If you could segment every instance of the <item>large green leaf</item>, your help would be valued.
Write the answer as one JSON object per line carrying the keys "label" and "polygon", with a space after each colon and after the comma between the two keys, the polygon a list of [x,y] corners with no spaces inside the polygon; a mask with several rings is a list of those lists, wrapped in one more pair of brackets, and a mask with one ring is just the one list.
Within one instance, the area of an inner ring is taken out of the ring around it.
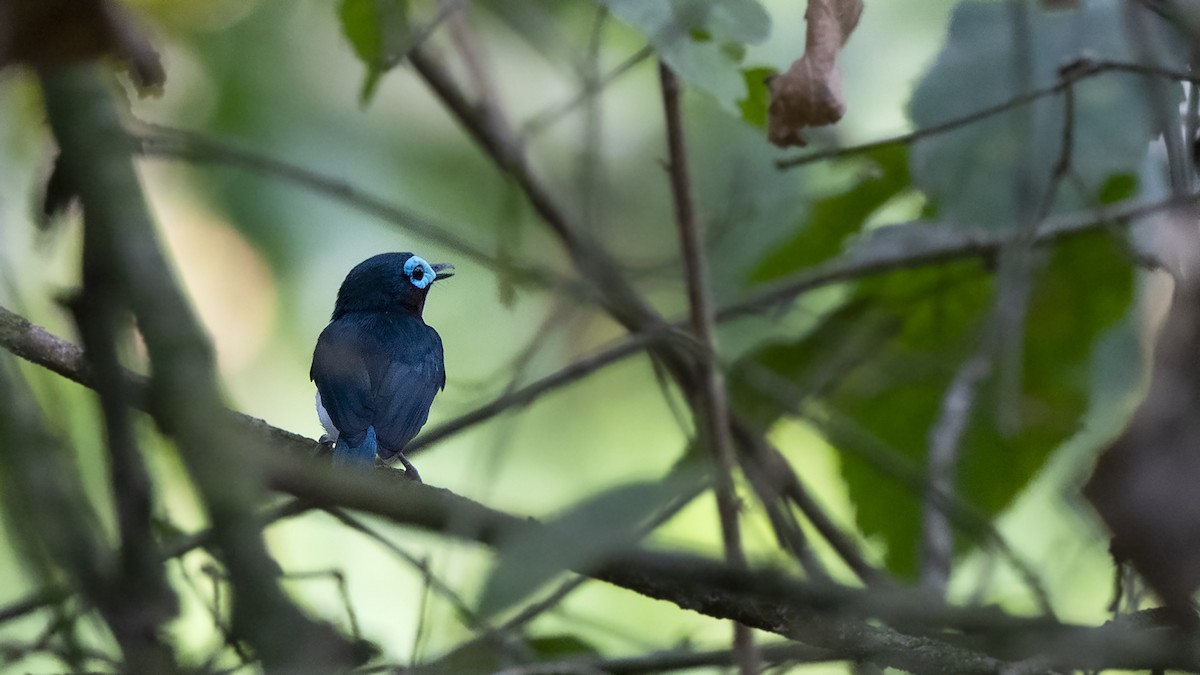
{"label": "large green leaf", "polygon": [[[857,283],[847,306],[829,316],[824,325],[796,342],[760,348],[739,370],[759,369],[790,383],[795,396],[816,397],[842,422],[823,429],[832,443],[844,452],[842,466],[861,530],[887,542],[889,566],[901,576],[915,571],[921,495],[909,481],[901,480],[878,464],[879,447],[888,448],[897,464],[917,469],[924,464],[928,434],[951,379],[975,345],[982,321],[993,303],[993,276],[979,261],[965,261],[933,268],[905,271]],[[1062,244],[1051,256],[1035,288],[1028,315],[1019,430],[1007,435],[997,427],[994,382],[983,382],[960,451],[958,493],[986,513],[998,514],[1027,483],[1053,449],[1076,431],[1087,404],[1089,351],[1095,339],[1125,313],[1131,295],[1131,272],[1126,258],[1108,235],[1095,235]],[[794,407],[797,401],[775,398],[776,410],[767,407],[779,390],[761,389],[754,397],[735,386],[733,391],[739,405],[747,405],[765,421]]]}
{"label": "large green leaf", "polygon": [[684,82],[710,93],[727,111],[738,112],[738,101],[748,98],[746,83],[739,66],[744,53],[744,45],[762,42],[768,37],[771,25],[770,16],[757,0],[596,0],[618,18],[645,35],[661,59],[667,63]]}
{"label": "large green leaf", "polygon": [[908,155],[906,146],[897,144],[878,148],[863,155],[867,162],[857,183],[848,191],[814,202],[810,215],[791,238],[780,244],[772,253],[762,260],[752,273],[751,280],[757,282],[774,279],[821,262],[841,252],[847,239],[860,231],[867,219],[882,206],[909,187]]}
{"label": "large green leaf", "polygon": [[361,103],[366,104],[373,95],[380,77],[398,63],[409,33],[408,0],[342,0],[339,15],[343,32],[358,57],[368,67],[360,97]]}
{"label": "large green leaf", "polygon": [[[908,109],[917,128],[928,128],[1000,103],[1024,92],[1055,85],[1061,67],[1084,56],[1095,60],[1134,61],[1124,26],[1122,1],[1095,0],[1068,11],[1047,11],[1038,3],[1025,3],[1028,9],[1028,50],[1014,47],[1012,2],[962,2],[954,11],[946,42],[936,61],[916,87]],[[998,227],[1015,222],[1023,205],[1037,204],[1048,185],[1063,144],[1065,99],[1061,95],[1040,98],[1037,102],[914,143],[910,157],[914,183],[938,203],[943,217],[960,225]],[[1144,76],[1111,71],[1074,84],[1075,100],[1070,176],[1059,191],[1056,205],[1058,209],[1088,206],[1110,174],[1136,173],[1146,154],[1149,142],[1156,134]],[[1168,31],[1154,30],[1153,37],[1161,52],[1183,60],[1188,50],[1171,48]],[[1171,87],[1172,105],[1178,105],[1183,90]],[[1018,74],[1026,69],[1027,80]]]}

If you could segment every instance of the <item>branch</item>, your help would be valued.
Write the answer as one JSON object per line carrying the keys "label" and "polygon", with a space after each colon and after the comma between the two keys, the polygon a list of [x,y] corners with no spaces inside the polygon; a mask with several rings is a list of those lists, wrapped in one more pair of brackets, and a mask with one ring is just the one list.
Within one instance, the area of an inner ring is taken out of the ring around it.
{"label": "branch", "polygon": [[[875,617],[896,624],[964,629],[1004,646],[1007,658],[1025,658],[1045,653],[1052,662],[1075,667],[1118,667],[1144,669],[1158,665],[1183,669],[1200,669],[1186,642],[1169,633],[1128,622],[1091,628],[1048,620],[1011,617],[995,609],[954,607],[910,590],[865,590],[823,582],[806,584],[767,570],[740,571],[704,558],[643,551],[616,554],[597,567],[580,571],[588,576],[721,619],[730,619],[818,646],[908,670],[950,673],[996,673],[1001,661],[935,639],[906,636],[884,627],[850,621],[846,617]],[[311,463],[294,454],[287,434],[265,432],[259,438],[274,450],[266,460],[268,483],[301,499],[273,510],[267,519],[273,520],[327,504],[372,513],[404,525],[493,546],[525,528],[541,527],[532,521],[496,511],[443,490],[389,477],[388,472],[348,476]],[[49,590],[0,611],[0,619],[19,616],[64,597],[66,592]],[[167,555],[177,555],[214,541],[211,531],[188,537],[169,547]]]}
{"label": "branch", "polygon": [[[658,340],[664,339],[664,333],[634,335],[516,390],[500,396],[491,402],[430,429],[412,442],[408,448],[409,453],[428,449],[433,444],[512,409],[528,405],[540,397],[578,380],[602,368],[639,353]],[[81,348],[50,333],[43,328],[0,306],[0,346],[13,354],[88,388],[97,389],[96,377]],[[226,410],[236,427],[256,440],[299,454],[315,454],[319,447],[316,442],[301,435],[271,426],[262,420],[233,410]],[[129,404],[153,415],[157,414],[147,403],[148,379],[125,369],[123,374],[129,389]]]}
{"label": "branch", "polygon": [[[1052,619],[1014,617],[994,607],[957,607],[919,591],[905,589],[867,590],[826,582],[803,582],[768,569],[740,570],[703,557],[641,549],[616,553],[576,572],[717,618],[729,619],[824,648],[868,656],[881,664],[919,672],[994,673],[1002,666],[1001,661],[936,639],[914,637],[858,621],[870,617],[896,626],[927,631],[949,630],[970,633],[972,643],[1012,660],[1043,656],[1049,664],[1066,668],[1115,667],[1134,669],[1162,666],[1187,670],[1200,668],[1191,636],[1169,628],[1145,626],[1134,622],[1117,622],[1094,628],[1062,623]],[[268,471],[273,487],[318,504],[339,504],[424,530],[493,546],[541,525],[488,508],[444,490],[383,474],[345,475],[288,455],[274,455]],[[542,531],[537,535],[552,543],[554,534]]]}
{"label": "branch", "polygon": [[581,90],[565,101],[551,105],[542,111],[531,116],[523,125],[523,134],[528,137],[538,135],[556,123],[567,114],[641,63],[653,57],[655,52],[651,46],[645,46],[619,64],[607,73],[593,80],[588,80]]}
{"label": "branch", "polygon": [[[5,607],[0,608],[0,624],[20,618],[46,607],[60,603],[72,596],[72,590],[61,586],[51,586],[40,590],[23,599],[16,601]],[[209,528],[192,534],[182,536],[161,548],[160,559],[164,561],[181,557],[194,550],[210,545],[213,540],[213,530]],[[257,519],[260,527],[265,527],[278,521],[302,514],[314,507],[296,498],[268,510]]]}
{"label": "branch", "polygon": [[[726,321],[753,314],[790,302],[800,295],[823,287],[898,270],[929,266],[966,258],[991,258],[1016,237],[1029,235],[947,228],[932,229],[932,223],[916,222],[882,227],[863,243],[842,256],[768,284],[741,299],[719,307],[717,317],[719,321]],[[1125,226],[1142,218],[1200,201],[1200,191],[1148,203],[1126,201],[1106,207],[1050,219],[1033,236],[1033,245],[1043,246],[1106,229]],[[875,244],[886,241],[885,237],[894,239],[891,243]],[[902,241],[906,234],[911,235],[910,240]]]}
{"label": "branch", "polygon": [[943,504],[955,495],[955,482],[961,440],[970,419],[979,382],[991,371],[990,340],[989,344],[982,347],[961,365],[942,399],[937,420],[929,431],[929,444],[926,494],[922,501],[921,542],[922,555],[920,573],[922,586],[940,595],[944,595],[950,578],[954,552],[950,518]]}
{"label": "branch", "polygon": [[85,212],[82,273],[83,290],[69,302],[96,376],[98,403],[103,416],[110,484],[119,536],[119,552],[108,581],[111,587],[107,600],[97,604],[123,651],[128,671],[147,673],[172,673],[178,670],[172,649],[159,638],[163,625],[178,614],[179,600],[168,583],[157,555],[151,526],[152,484],[134,433],[129,406],[130,384],[124,377],[118,357],[119,338],[128,337],[128,328],[122,321],[128,308],[122,303],[116,281],[119,275],[112,268],[112,251],[98,229],[89,226],[90,215]]}
{"label": "branch", "polygon": [[[512,132],[503,123],[504,116],[484,104],[468,101],[443,66],[420,50],[416,50],[409,56],[416,70],[469,134],[500,169],[512,177],[546,225],[559,240],[582,275],[592,286],[601,303],[613,318],[631,332],[658,333],[673,328],[678,324],[668,324],[625,278],[620,267],[600,244],[570,222],[549,191],[534,175],[522,148]],[[701,372],[697,367],[695,344],[690,339],[666,340],[651,346],[651,353],[684,392],[699,392],[703,386]],[[768,498],[762,500],[771,517],[771,522],[784,544],[803,559],[805,549],[802,531],[790,516]],[[744,434],[753,433],[743,421],[735,417],[730,422]],[[776,468],[787,473],[793,473],[787,462],[777,461]],[[753,461],[747,453],[738,453],[739,462]],[[759,475],[754,471],[747,471],[752,479]],[[752,481],[758,491],[758,481]]]}
{"label": "branch", "polygon": [[391,223],[413,234],[445,247],[514,281],[542,287],[577,288],[578,282],[554,274],[542,268],[524,267],[496,257],[452,231],[446,226],[358,188],[351,184],[281,160],[242,149],[197,133],[163,126],[140,123],[140,132],[130,134],[139,144],[139,150],[142,155],[184,159],[197,162],[214,162],[240,167],[252,172],[286,181],[334,199]]}
{"label": "branch", "polygon": [[418,73],[476,142],[482,147],[491,159],[517,183],[534,209],[559,240],[584,278],[593,285],[598,300],[616,320],[632,332],[653,328],[662,324],[663,320],[625,280],[615,260],[589,236],[573,227],[552,194],[534,175],[518,139],[504,123],[499,113],[469,101],[460,90],[447,70],[419,47],[410,54],[410,61]]}
{"label": "branch", "polygon": [[[702,246],[703,236],[694,214],[681,113],[679,83],[667,64],[660,63],[659,69],[669,155],[668,168],[688,292],[691,328],[700,343],[703,355],[700,364],[703,386],[693,407],[696,414],[696,428],[709,451],[714,479],[718,515],[726,561],[735,568],[745,568],[746,560],[741,541],[736,493],[733,481],[735,462],[729,415],[728,396],[723,376],[717,365],[717,342],[707,260]],[[752,675],[759,670],[752,634],[743,624],[734,624],[734,646],[739,668],[743,675]]]}
{"label": "branch", "polygon": [[209,514],[235,596],[233,615],[235,629],[249,640],[267,668],[300,670],[333,669],[349,660],[351,646],[326,625],[309,620],[283,593],[275,577],[275,563],[269,556],[256,526],[246,517],[261,500],[262,488],[256,462],[257,448],[229,424],[220,399],[212,351],[162,255],[130,156],[130,143],[121,126],[105,74],[97,65],[83,65],[39,72],[49,122],[61,149],[60,159],[83,206],[86,226],[104,246],[122,298],[132,309],[146,343],[154,374],[150,386],[160,428],[174,439]]}
{"label": "branch", "polygon": [[[735,666],[735,654],[730,650],[695,651],[689,650],[671,650],[633,657],[604,659],[574,659],[512,667],[500,671],[495,675],[561,675],[565,673],[576,673],[590,675],[597,672],[612,675],[636,675],[644,673],[658,673],[707,667],[711,668]],[[837,655],[831,651],[793,643],[778,643],[762,646],[759,651],[764,662],[770,664],[812,664],[853,659],[848,655]]]}
{"label": "branch", "polygon": [[[43,328],[0,306],[0,346],[17,356],[88,388],[98,389],[97,375],[79,347],[54,335]],[[276,447],[303,454],[314,454],[318,446],[316,442],[299,435],[270,425],[260,419],[238,412],[225,409],[225,413],[240,432],[260,443],[268,443]],[[149,382],[147,377],[122,369],[128,391],[127,404],[156,416],[160,412],[150,405]]]}
{"label": "branch", "polygon": [[826,150],[796,157],[777,160],[776,165],[779,169],[789,169],[831,159],[840,159],[866,153],[878,148],[911,143],[929,137],[946,133],[1034,102],[1043,98],[1061,93],[1075,83],[1108,72],[1127,72],[1146,76],[1167,78],[1183,82],[1200,83],[1200,75],[1140,64],[1105,61],[1097,61],[1081,58],[1060,68],[1060,79],[1056,84],[1017,95],[1000,103],[943,123],[904,134],[860,145]]}

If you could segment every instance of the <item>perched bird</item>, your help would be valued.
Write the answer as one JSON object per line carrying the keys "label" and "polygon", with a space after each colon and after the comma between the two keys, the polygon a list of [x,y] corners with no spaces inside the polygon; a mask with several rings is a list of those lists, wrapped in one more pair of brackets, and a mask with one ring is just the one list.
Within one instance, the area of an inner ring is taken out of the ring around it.
{"label": "perched bird", "polygon": [[408,251],[375,255],[352,268],[339,289],[330,324],[319,335],[309,376],[317,386],[316,402],[318,415],[330,441],[335,441],[333,456],[335,464],[373,467],[377,455],[387,461],[397,456],[412,479],[421,480],[417,471],[404,455],[405,447],[425,423],[434,397],[445,385],[444,352],[439,334],[424,322],[422,315],[426,297],[433,282],[453,275],[452,265],[430,263]]}

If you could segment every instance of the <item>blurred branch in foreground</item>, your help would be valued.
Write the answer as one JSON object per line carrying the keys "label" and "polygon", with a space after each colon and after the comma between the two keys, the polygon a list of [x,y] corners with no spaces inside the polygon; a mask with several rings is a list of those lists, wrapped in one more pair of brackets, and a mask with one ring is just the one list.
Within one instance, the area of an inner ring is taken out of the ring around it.
{"label": "blurred branch in foreground", "polygon": [[[1172,627],[1126,619],[1099,627],[1078,626],[1048,619],[1015,617],[991,607],[956,607],[912,590],[866,590],[825,582],[803,582],[766,569],[740,571],[702,557],[641,550],[616,553],[580,572],[590,577],[719,618],[731,619],[826,649],[847,660],[869,655],[881,664],[923,672],[994,673],[1008,660],[1043,659],[1054,667],[1200,668],[1191,649],[1191,638]],[[284,451],[291,445],[265,436],[263,442],[277,450],[265,459],[266,477],[272,488],[300,497],[305,505],[335,505],[381,516],[398,523],[492,546],[537,523],[487,508],[444,490],[391,478],[386,470],[372,475],[343,475]],[[971,646],[958,646],[957,630],[972,633]],[[865,623],[854,617],[879,619],[893,628]],[[273,518],[292,514],[296,506],[272,514]],[[11,609],[0,611],[0,616],[17,616]],[[908,630],[941,638],[907,635]],[[57,595],[50,591],[37,594],[41,598]]]}

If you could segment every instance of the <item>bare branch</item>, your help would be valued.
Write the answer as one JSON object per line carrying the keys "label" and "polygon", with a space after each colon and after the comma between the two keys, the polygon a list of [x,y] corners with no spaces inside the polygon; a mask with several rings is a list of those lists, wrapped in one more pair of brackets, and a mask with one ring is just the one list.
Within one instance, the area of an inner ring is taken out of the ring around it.
{"label": "bare branch", "polygon": [[911,143],[929,137],[946,133],[975,123],[1062,92],[1076,82],[1109,72],[1126,72],[1193,83],[1200,83],[1200,75],[1140,64],[1081,59],[1060,69],[1061,79],[1056,84],[1017,95],[1003,102],[937,125],[873,142],[842,148],[835,148],[791,158],[778,160],[776,164],[779,169],[789,169],[831,159],[840,159],[865,153],[881,147]]}
{"label": "bare branch", "polygon": [[[691,204],[691,190],[681,113],[679,84],[669,67],[661,63],[659,68],[669,155],[668,168],[688,292],[691,328],[699,340],[703,354],[700,364],[703,384],[693,408],[696,412],[696,427],[710,455],[721,532],[726,561],[735,568],[745,568],[746,560],[741,541],[736,493],[733,481],[735,463],[726,387],[723,375],[717,365],[717,342],[707,260],[703,248],[703,237]],[[754,675],[759,669],[752,633],[742,624],[734,624],[734,648],[742,675]]]}
{"label": "bare branch", "polygon": [[489,269],[502,273],[507,279],[536,286],[574,288],[577,283],[553,274],[544,269],[520,266],[494,256],[451,230],[445,225],[406,209],[348,183],[284,161],[235,147],[227,143],[192,132],[163,126],[142,123],[133,137],[138,141],[142,155],[184,159],[193,162],[213,162],[237,166],[264,176],[276,178],[343,202],[364,212],[374,215],[427,240],[442,246]]}
{"label": "bare branch", "polygon": [[93,228],[112,259],[109,268],[119,275],[114,281],[136,316],[153,365],[152,390],[159,426],[174,439],[209,512],[235,590],[234,625],[253,644],[267,667],[298,670],[327,669],[348,661],[349,645],[329,628],[304,616],[281,591],[274,577],[275,562],[269,557],[257,528],[247,516],[261,497],[262,487],[254,462],[256,448],[228,424],[220,400],[211,349],[163,258],[129,153],[129,140],[123,131],[103,72],[98,66],[86,65],[39,73],[49,120],[61,150],[61,159],[84,208],[86,227]]}

